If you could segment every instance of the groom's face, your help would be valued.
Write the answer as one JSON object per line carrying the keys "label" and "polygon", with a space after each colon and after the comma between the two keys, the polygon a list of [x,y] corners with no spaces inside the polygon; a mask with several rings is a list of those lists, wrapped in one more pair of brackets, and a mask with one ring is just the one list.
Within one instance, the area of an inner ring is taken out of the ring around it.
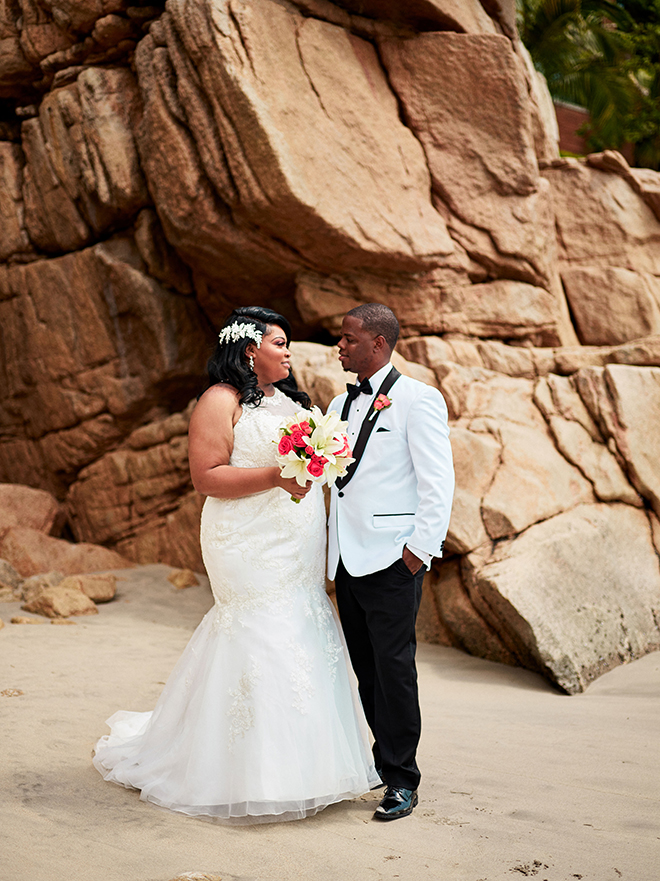
{"label": "groom's face", "polygon": [[356,373],[360,380],[371,375],[381,366],[378,362],[379,353],[382,348],[377,342],[381,338],[364,329],[361,321],[353,316],[348,315],[343,319],[341,337],[338,343],[339,359],[344,371]]}

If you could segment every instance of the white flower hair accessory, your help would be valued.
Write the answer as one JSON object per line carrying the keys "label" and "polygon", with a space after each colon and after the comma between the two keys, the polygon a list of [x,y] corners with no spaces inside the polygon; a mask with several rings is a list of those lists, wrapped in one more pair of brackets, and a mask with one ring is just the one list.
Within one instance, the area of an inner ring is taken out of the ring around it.
{"label": "white flower hair accessory", "polygon": [[220,344],[225,344],[229,342],[237,342],[241,339],[249,338],[256,343],[257,348],[260,348],[263,337],[262,331],[258,330],[253,324],[235,322],[224,328],[219,334],[219,340]]}

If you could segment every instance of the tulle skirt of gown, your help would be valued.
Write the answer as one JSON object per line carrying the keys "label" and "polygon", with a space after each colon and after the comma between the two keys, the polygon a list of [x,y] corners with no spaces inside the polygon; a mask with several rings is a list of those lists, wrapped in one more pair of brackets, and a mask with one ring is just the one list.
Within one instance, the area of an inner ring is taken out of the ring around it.
{"label": "tulle skirt of gown", "polygon": [[[280,488],[231,502],[207,498],[202,515],[202,551],[215,599],[170,676],[153,712],[116,712],[107,722],[112,732],[97,742],[94,763],[105,779],[141,791],[141,799],[190,815],[208,815],[234,822],[257,822],[303,818],[335,802],[367,792],[379,779],[373,767],[366,724],[353,681],[349,675],[346,650],[324,587],[324,508],[320,489],[316,486],[298,506]],[[276,436],[262,416],[258,427]]]}

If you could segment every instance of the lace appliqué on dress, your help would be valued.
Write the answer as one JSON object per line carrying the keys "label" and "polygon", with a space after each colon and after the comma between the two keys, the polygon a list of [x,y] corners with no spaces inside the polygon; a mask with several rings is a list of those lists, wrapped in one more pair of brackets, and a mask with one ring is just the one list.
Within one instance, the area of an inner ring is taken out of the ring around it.
{"label": "lace appliqu\u00e9 on dress", "polygon": [[306,715],[308,711],[307,703],[314,694],[314,688],[311,681],[311,675],[313,664],[309,652],[301,645],[289,640],[287,646],[293,663],[293,667],[290,675],[294,696],[293,705],[301,714]]}
{"label": "lace appliqu\u00e9 on dress", "polygon": [[253,691],[257,682],[261,676],[261,669],[254,659],[251,670],[244,672],[240,678],[236,689],[229,689],[229,695],[234,699],[227,712],[231,719],[229,734],[230,745],[234,744],[238,737],[243,737],[248,730],[254,726],[254,708],[251,701]]}

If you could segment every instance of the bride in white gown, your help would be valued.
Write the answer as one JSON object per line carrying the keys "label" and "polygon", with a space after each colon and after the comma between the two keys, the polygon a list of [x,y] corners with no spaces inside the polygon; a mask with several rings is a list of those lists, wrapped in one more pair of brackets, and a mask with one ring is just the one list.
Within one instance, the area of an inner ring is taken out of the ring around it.
{"label": "bride in white gown", "polygon": [[374,769],[365,719],[347,665],[347,655],[333,609],[324,591],[325,519],[322,491],[316,483],[301,487],[292,479],[281,479],[275,457],[277,428],[306,402],[289,373],[289,325],[280,315],[257,307],[237,308],[227,321],[209,368],[212,385],[200,399],[191,420],[189,453],[193,483],[207,497],[201,520],[201,546],[215,602],[198,627],[168,681],[152,713],[116,712],[107,722],[112,732],[98,741],[93,762],[105,779],[141,791],[141,799],[190,815],[206,815],[242,823],[298,819],[315,813],[328,805],[364,793],[380,782]]}

